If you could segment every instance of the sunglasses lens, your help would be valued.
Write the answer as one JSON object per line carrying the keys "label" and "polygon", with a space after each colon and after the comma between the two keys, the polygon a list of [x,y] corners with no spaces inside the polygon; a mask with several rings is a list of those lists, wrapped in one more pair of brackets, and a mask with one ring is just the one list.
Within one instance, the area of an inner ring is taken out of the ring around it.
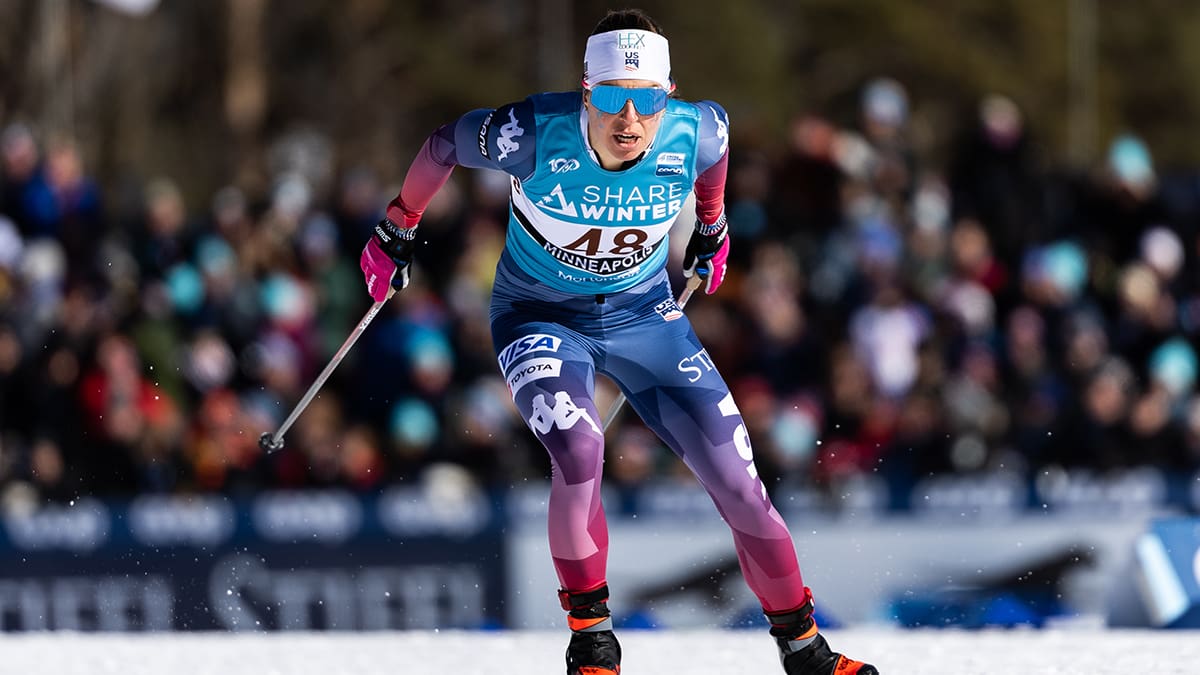
{"label": "sunglasses lens", "polygon": [[613,87],[600,85],[592,88],[590,99],[592,106],[604,113],[610,114],[614,114],[620,111],[624,104],[623,95],[618,87]]}
{"label": "sunglasses lens", "polygon": [[591,102],[594,107],[607,114],[618,114],[624,108],[626,101],[632,101],[635,109],[639,114],[646,115],[657,113],[665,108],[668,96],[666,91],[658,88],[627,88],[608,85],[599,85],[592,88],[591,93]]}
{"label": "sunglasses lens", "polygon": [[648,115],[656,113],[662,110],[666,107],[667,99],[667,92],[661,89],[655,88],[648,89],[638,89],[632,90],[640,93],[633,98],[634,104],[639,113],[644,115]]}

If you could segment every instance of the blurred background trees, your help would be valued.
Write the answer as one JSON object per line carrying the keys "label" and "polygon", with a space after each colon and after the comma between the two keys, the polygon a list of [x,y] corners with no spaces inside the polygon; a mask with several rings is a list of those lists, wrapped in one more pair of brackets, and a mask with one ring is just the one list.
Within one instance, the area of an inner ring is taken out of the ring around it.
{"label": "blurred background trees", "polygon": [[[45,134],[74,138],[105,187],[118,190],[132,178],[160,174],[175,176],[188,196],[202,198],[232,180],[251,193],[266,187],[273,142],[283,135],[319,129],[340,164],[363,164],[394,180],[428,131],[467,109],[496,105],[538,91],[576,87],[585,37],[610,4],[592,1],[524,0],[9,0],[0,4],[0,120],[28,122]],[[1043,149],[1057,162],[1086,165],[1102,154],[1106,140],[1128,128],[1137,129],[1163,167],[1200,163],[1200,137],[1192,131],[1200,109],[1200,4],[1155,0],[1129,4],[1091,0],[1023,0],[894,2],[887,0],[750,0],[734,3],[700,0],[648,0],[636,3],[661,21],[671,39],[680,97],[716,99],[730,108],[739,140],[768,149],[785,133],[789,118],[808,109],[820,110],[841,124],[854,124],[862,84],[883,74],[903,82],[912,96],[913,142],[928,162],[946,161],[948,129],[990,91],[1009,96],[1022,108]]]}

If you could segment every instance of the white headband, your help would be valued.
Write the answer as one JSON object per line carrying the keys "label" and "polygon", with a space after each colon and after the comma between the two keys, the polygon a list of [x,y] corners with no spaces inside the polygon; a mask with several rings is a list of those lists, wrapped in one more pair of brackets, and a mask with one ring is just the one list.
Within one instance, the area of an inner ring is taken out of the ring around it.
{"label": "white headband", "polygon": [[622,29],[593,35],[588,38],[584,62],[583,86],[589,89],[597,83],[613,80],[628,79],[650,80],[670,92],[674,86],[670,76],[670,58],[667,38],[653,32],[635,29]]}

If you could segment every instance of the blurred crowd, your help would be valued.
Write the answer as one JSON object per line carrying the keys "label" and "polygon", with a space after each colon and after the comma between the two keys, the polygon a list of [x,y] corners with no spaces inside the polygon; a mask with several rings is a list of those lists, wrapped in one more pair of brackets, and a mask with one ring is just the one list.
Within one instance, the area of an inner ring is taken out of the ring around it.
{"label": "blurred crowd", "polygon": [[[740,403],[766,484],[831,486],[852,475],[877,474],[899,492],[926,475],[1007,471],[1030,477],[1055,466],[1107,472],[1147,464],[1186,475],[1200,468],[1200,397],[1195,388],[1200,320],[1200,183],[1195,172],[1162,172],[1136,134],[1116,136],[1097,166],[1071,169],[1045,158],[1015,101],[988,95],[945,143],[950,155],[937,163],[916,152],[910,96],[901,83],[882,77],[863,86],[858,118],[840,125],[820,113],[797,114],[787,138],[766,148],[733,142],[727,204],[733,240],[729,278],[718,294],[692,302],[687,313]],[[329,139],[311,132],[286,135],[272,148],[273,186],[263,195],[225,186],[206,203],[189,203],[170,177],[148,177],[137,189],[136,208],[117,207],[123,196],[103,193],[75,145],[12,122],[0,140],[0,499],[6,508],[91,495],[200,492],[245,493],[267,488],[334,486],[369,492],[451,466],[488,489],[547,479],[549,462],[513,407],[496,365],[486,320],[490,285],[506,228],[508,179],[494,172],[458,170],[426,213],[412,286],[392,299],[288,433],[282,450],[266,455],[256,444],[261,433],[276,429],[370,306],[357,265],[358,253],[401,178],[342,163]],[[657,439],[628,411],[609,435],[607,480],[620,487],[690,477]],[[600,398],[611,401],[612,383],[601,382]]]}

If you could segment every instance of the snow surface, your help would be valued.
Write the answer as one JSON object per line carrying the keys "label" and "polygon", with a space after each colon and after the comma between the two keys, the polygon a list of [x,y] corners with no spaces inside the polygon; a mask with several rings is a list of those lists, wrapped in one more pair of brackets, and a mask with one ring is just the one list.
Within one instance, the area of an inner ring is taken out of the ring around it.
{"label": "snow surface", "polygon": [[[60,675],[428,675],[564,674],[563,654],[567,637],[560,631],[415,631],[367,633],[173,633],[165,634],[33,633],[0,635],[0,673]],[[884,675],[982,675],[1177,673],[1200,674],[1200,631],[1087,630],[1003,631],[918,630],[852,628],[825,632],[834,648],[875,664]],[[626,631],[619,633],[624,650],[623,675],[765,675],[782,673],[771,639],[760,631]]]}

